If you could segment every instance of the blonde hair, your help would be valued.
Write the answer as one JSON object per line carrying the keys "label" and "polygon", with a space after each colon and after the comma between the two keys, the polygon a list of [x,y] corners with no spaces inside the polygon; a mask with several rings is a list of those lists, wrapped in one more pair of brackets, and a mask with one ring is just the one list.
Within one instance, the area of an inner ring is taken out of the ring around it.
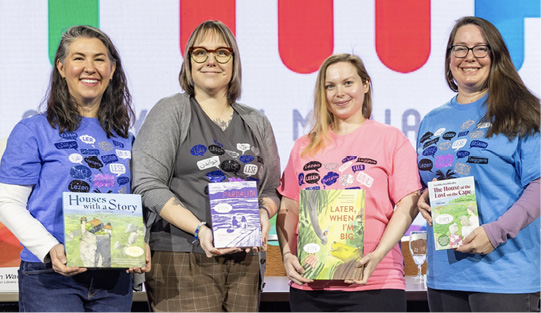
{"label": "blonde hair", "polygon": [[363,62],[358,56],[350,54],[343,53],[329,56],[322,64],[318,72],[314,95],[314,105],[311,120],[312,127],[308,135],[310,142],[302,151],[301,156],[313,155],[327,145],[330,139],[329,131],[329,126],[334,123],[334,116],[327,108],[326,92],[325,88],[326,72],[329,66],[341,62],[347,62],[354,66],[363,83],[368,83],[369,89],[364,98],[362,113],[366,120],[370,118],[372,110],[372,101],[371,99],[372,85],[371,79],[365,67]]}

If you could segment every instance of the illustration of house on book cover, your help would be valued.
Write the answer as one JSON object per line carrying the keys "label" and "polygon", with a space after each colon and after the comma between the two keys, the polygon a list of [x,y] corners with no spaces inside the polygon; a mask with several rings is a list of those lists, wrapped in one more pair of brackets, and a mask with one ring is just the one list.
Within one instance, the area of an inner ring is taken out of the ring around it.
{"label": "illustration of house on book cover", "polygon": [[362,268],[356,268],[355,263],[362,258],[364,251],[364,206],[365,192],[361,189],[351,189],[347,190],[301,190],[299,200],[298,250],[297,255],[305,270],[303,277],[318,280],[338,280],[353,279],[358,280],[362,279]]}
{"label": "illustration of house on book cover", "polygon": [[259,214],[258,196],[256,182],[252,181],[232,181],[234,182],[209,183],[208,187],[214,244],[215,248],[234,247],[258,247],[262,245],[261,238],[261,228]]}
{"label": "illustration of house on book cover", "polygon": [[67,260],[67,266],[73,266],[93,268],[116,268],[141,267],[145,265],[144,246],[144,229],[142,217],[141,195],[130,195],[90,193],[75,193],[65,192],[63,196],[63,203],[65,234],[65,244]]}

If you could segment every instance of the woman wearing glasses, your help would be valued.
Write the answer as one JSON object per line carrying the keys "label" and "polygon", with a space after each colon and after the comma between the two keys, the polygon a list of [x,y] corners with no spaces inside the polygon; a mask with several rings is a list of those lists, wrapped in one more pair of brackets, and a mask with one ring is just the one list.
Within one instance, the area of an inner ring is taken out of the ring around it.
{"label": "woman wearing glasses", "polygon": [[[432,227],[428,227],[429,232],[427,253],[428,273],[427,282],[430,311],[539,311],[540,271],[540,224],[539,220],[540,174],[540,101],[525,86],[512,63],[508,50],[499,32],[490,22],[478,17],[464,17],[457,22],[450,35],[447,47],[445,66],[447,83],[452,90],[458,93],[450,101],[428,113],[421,122],[417,144],[418,159],[421,178],[425,186],[428,181],[468,176],[474,176],[480,223],[463,241],[463,245],[453,250],[434,250]],[[432,225],[427,190],[418,202],[423,217]],[[428,171],[426,164],[434,165]],[[422,153],[427,149],[433,153]]]}
{"label": "woman wearing glasses", "polygon": [[191,35],[187,43],[184,61],[179,76],[180,84],[185,93],[172,95],[159,101],[149,113],[139,133],[133,149],[134,192],[142,194],[146,213],[146,222],[150,232],[150,245],[153,252],[153,270],[147,274],[146,289],[153,311],[257,311],[260,280],[260,264],[266,263],[258,257],[259,246],[252,249],[226,248],[218,249],[213,246],[208,191],[208,183],[241,180],[254,180],[258,183],[259,206],[264,251],[270,226],[269,220],[276,212],[280,202],[275,189],[279,186],[280,164],[274,136],[269,120],[259,111],[236,102],[241,92],[241,62],[236,40],[230,30],[220,21],[206,21],[198,26]]}

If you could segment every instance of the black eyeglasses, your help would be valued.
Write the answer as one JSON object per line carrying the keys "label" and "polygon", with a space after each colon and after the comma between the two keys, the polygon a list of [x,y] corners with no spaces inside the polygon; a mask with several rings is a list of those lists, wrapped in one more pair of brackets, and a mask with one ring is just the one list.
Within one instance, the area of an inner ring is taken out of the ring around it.
{"label": "black eyeglasses", "polygon": [[472,51],[474,57],[481,58],[486,57],[488,54],[489,49],[490,49],[488,45],[478,45],[471,48],[468,47],[464,45],[451,45],[451,50],[454,56],[458,58],[465,58],[470,50]]}
{"label": "black eyeglasses", "polygon": [[192,47],[188,50],[191,55],[194,62],[199,63],[203,63],[207,61],[210,53],[213,53],[215,59],[217,63],[223,64],[228,63],[231,58],[233,54],[233,49],[229,47],[219,47],[213,50],[209,50],[203,47]]}

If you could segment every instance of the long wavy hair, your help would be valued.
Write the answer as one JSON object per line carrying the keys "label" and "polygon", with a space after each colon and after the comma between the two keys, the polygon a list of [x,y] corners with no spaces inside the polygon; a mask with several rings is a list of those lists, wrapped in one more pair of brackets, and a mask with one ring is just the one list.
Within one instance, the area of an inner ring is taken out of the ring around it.
{"label": "long wavy hair", "polygon": [[318,72],[314,95],[314,105],[311,120],[312,127],[308,135],[310,142],[302,151],[301,156],[312,155],[316,153],[326,145],[330,139],[329,130],[329,126],[334,124],[335,120],[334,116],[328,108],[325,88],[326,72],[329,66],[342,62],[347,62],[354,66],[363,83],[369,83],[369,91],[365,93],[362,111],[363,116],[367,119],[370,118],[372,110],[372,82],[363,62],[358,56],[350,54],[343,53],[329,56],[322,64]]}
{"label": "long wavy hair", "polygon": [[491,66],[489,76],[482,88],[488,89],[487,112],[482,122],[489,122],[493,125],[487,132],[486,137],[488,138],[494,135],[503,134],[511,140],[518,136],[523,137],[536,134],[540,131],[540,101],[524,84],[512,62],[508,49],[499,31],[493,24],[486,20],[478,17],[466,16],[457,21],[450,34],[446,50],[445,66],[446,80],[451,90],[458,92],[458,87],[450,69],[451,49],[459,28],[466,25],[475,25],[481,28],[489,47],[489,55],[491,59]]}
{"label": "long wavy hair", "polygon": [[225,24],[220,21],[207,20],[196,27],[190,36],[186,45],[184,58],[179,75],[179,81],[182,89],[191,96],[195,96],[194,82],[192,77],[191,54],[189,50],[196,42],[204,37],[208,34],[216,35],[223,39],[227,46],[233,49],[233,54],[232,58],[233,66],[233,71],[231,79],[228,86],[227,97],[229,105],[240,98],[241,92],[242,72],[240,55],[237,43],[235,37],[229,28]]}
{"label": "long wavy hair", "polygon": [[117,65],[113,76],[102,97],[98,113],[98,118],[101,126],[109,137],[117,135],[128,139],[131,124],[135,116],[132,106],[132,101],[119,53],[109,37],[103,32],[97,28],[85,25],[78,25],[70,28],[63,34],[56,53],[46,98],[46,115],[49,123],[55,130],[58,126],[60,134],[66,131],[73,132],[80,126],[82,118],[78,110],[78,105],[70,94],[66,80],[61,75],[56,65],[57,61],[63,64],[69,52],[70,45],[79,38],[97,38],[104,44],[108,52],[108,57],[112,63]]}

